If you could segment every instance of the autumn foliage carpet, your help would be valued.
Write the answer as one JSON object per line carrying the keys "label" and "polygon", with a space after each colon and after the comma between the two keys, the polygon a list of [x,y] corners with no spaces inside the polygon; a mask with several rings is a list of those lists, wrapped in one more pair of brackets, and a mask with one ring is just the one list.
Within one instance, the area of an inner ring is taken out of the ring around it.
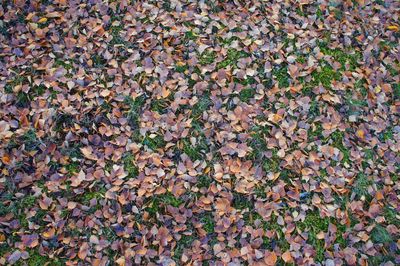
{"label": "autumn foliage carpet", "polygon": [[3,0],[0,4],[0,265],[231,265],[400,265],[400,62],[400,2],[395,0],[365,0],[183,1],[17,0]]}

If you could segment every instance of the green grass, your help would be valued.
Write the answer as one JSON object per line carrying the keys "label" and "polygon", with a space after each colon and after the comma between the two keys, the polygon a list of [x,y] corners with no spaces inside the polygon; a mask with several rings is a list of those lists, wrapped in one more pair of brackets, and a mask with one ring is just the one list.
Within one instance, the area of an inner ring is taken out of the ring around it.
{"label": "green grass", "polygon": [[308,135],[307,133],[308,139],[308,141],[323,140],[324,137],[323,137],[322,133],[323,129],[321,123],[317,123],[316,125],[315,123],[315,129],[312,128],[314,127],[310,127],[308,130]]}
{"label": "green grass", "polygon": [[79,173],[80,169],[80,164],[77,162],[71,162],[66,165],[65,164],[65,169],[66,169],[69,176],[73,176],[75,174]]}
{"label": "green grass", "polygon": [[371,232],[371,239],[373,242],[374,243],[382,244],[391,242],[393,239],[386,229],[382,226],[377,224]]}
{"label": "green grass", "polygon": [[251,131],[251,137],[248,142],[247,144],[252,148],[252,151],[245,157],[248,159],[258,161],[262,161],[262,153],[268,151],[268,149],[267,144],[265,140],[265,136],[268,136],[270,128],[267,126],[254,126]]}
{"label": "green grass", "polygon": [[254,187],[254,194],[256,198],[261,199],[265,199],[267,197],[266,190],[266,186],[262,185],[261,185]]}
{"label": "green grass", "polygon": [[274,67],[272,73],[272,74],[274,78],[278,83],[279,88],[285,88],[289,87],[290,83],[290,76],[288,72],[288,68],[287,65],[279,65],[281,66]]}
{"label": "green grass", "polygon": [[60,266],[65,265],[65,260],[60,258],[56,258],[52,259],[46,256],[41,255],[37,249],[35,249],[29,251],[29,258],[25,260],[21,259],[14,265],[20,266],[25,265],[34,266],[43,265]]}
{"label": "green grass", "polygon": [[101,230],[101,235],[105,237],[108,241],[112,242],[118,239],[118,237],[116,233],[112,227],[103,227],[101,228],[102,232]]}
{"label": "green grass", "polygon": [[355,193],[358,198],[365,197],[366,197],[370,198],[371,196],[369,192],[368,193],[368,188],[373,184],[373,180],[369,179],[366,174],[362,173],[359,173],[357,176],[355,181],[352,187],[352,192]]}
{"label": "green grass", "polygon": [[240,193],[235,192],[231,193],[233,194],[232,207],[238,210],[242,210],[247,209],[251,210],[254,208],[252,199],[250,197]]}
{"label": "green grass", "polygon": [[152,99],[150,109],[155,112],[158,112],[160,114],[165,114],[167,111],[167,107],[168,109],[169,104],[167,99]]}
{"label": "green grass", "polygon": [[191,41],[189,40],[193,41],[197,40],[198,36],[199,35],[195,34],[192,30],[188,30],[190,31],[185,32],[184,40],[187,41]]}
{"label": "green grass", "polygon": [[400,218],[396,217],[400,215],[396,210],[389,206],[385,206],[384,209],[383,215],[388,224],[392,224],[397,226],[398,228],[400,225]]}
{"label": "green grass", "polygon": [[179,73],[185,73],[185,71],[189,69],[189,66],[185,64],[186,65],[176,65],[175,67],[175,71]]}
{"label": "green grass", "polygon": [[212,183],[213,179],[207,175],[200,175],[202,176],[198,176],[197,179],[196,186],[199,188],[209,188]]}
{"label": "green grass", "polygon": [[84,205],[89,205],[91,200],[94,199],[100,200],[100,199],[104,198],[104,196],[107,190],[105,187],[98,187],[98,190],[96,191],[87,191],[76,198],[77,201]]}
{"label": "green grass", "polygon": [[75,160],[78,160],[83,158],[83,155],[80,149],[82,146],[83,145],[79,142],[72,142],[74,143],[70,143],[68,147],[63,147],[61,151],[62,154],[70,157],[75,163]]}
{"label": "green grass", "polygon": [[322,231],[326,232],[328,228],[329,222],[329,220],[320,218],[319,215],[311,215],[309,213],[303,223],[305,227],[305,229],[309,230],[309,238],[308,240],[313,247],[315,248],[316,252],[316,261],[322,261],[325,252],[323,240],[318,240],[316,236],[320,231]]}
{"label": "green grass", "polygon": [[[4,216],[10,213],[12,213],[16,219],[18,219],[22,227],[27,227],[28,224],[24,210],[27,209],[33,208],[36,202],[36,197],[35,197],[31,195],[24,196],[23,198],[16,198],[16,199],[11,197],[11,194],[5,194],[7,195],[2,195],[2,199],[0,203],[0,216]],[[6,204],[5,200],[10,200]]]}
{"label": "green grass", "polygon": [[69,60],[65,60],[64,58],[56,58],[54,62],[54,67],[62,67],[67,70],[69,70],[73,69],[73,65],[72,64]]}
{"label": "green grass", "polygon": [[113,38],[112,39],[110,42],[110,45],[123,45],[127,43],[121,36],[121,32],[123,29],[123,25],[121,24],[119,25],[112,25],[109,30]]}
{"label": "green grass", "polygon": [[249,103],[250,99],[252,99],[254,96],[256,92],[257,91],[253,88],[245,88],[239,92],[239,99],[243,102]]}
{"label": "green grass", "polygon": [[174,257],[175,261],[180,262],[180,261],[185,249],[191,248],[193,243],[197,238],[193,235],[183,235],[185,234],[181,235],[180,239],[176,241],[176,246],[174,252],[173,259]]}
{"label": "green grass", "polygon": [[270,158],[266,158],[264,159],[263,170],[267,172],[269,172],[276,173],[280,171],[280,164],[281,160],[277,155],[277,151],[278,150],[274,149],[272,151],[272,157]]}
{"label": "green grass", "polygon": [[[9,94],[13,94],[14,93],[13,91],[14,87],[19,86],[17,85],[22,85],[29,82],[25,76],[18,73],[16,73],[16,75],[10,80],[8,82],[5,87],[5,92]],[[18,102],[18,97],[21,93],[21,96],[26,96],[26,94],[22,92],[19,92],[18,96],[17,94],[17,104]]]}
{"label": "green grass", "polygon": [[199,59],[199,63],[202,65],[207,65],[211,64],[215,61],[216,57],[216,53],[213,51],[205,51],[200,55]]}
{"label": "green grass", "polygon": [[163,136],[158,135],[153,138],[151,138],[148,136],[145,137],[143,141],[143,144],[147,146],[149,148],[154,151],[161,148],[165,147],[166,143],[164,140]]}
{"label": "green grass", "polygon": [[218,44],[220,44],[222,46],[226,47],[230,47],[233,42],[236,41],[240,41],[240,40],[237,36],[233,36],[229,38],[217,37]]}
{"label": "green grass", "polygon": [[275,235],[271,238],[263,237],[263,241],[262,248],[268,249],[269,250],[274,249],[277,247],[282,251],[284,252],[290,248],[290,244],[288,242],[285,238],[285,234],[282,230],[282,226],[277,223],[277,216],[273,214],[270,220],[266,221],[257,213],[256,214],[252,214],[254,222],[257,219],[262,221],[262,228],[265,230],[269,230],[275,233]]}
{"label": "green grass", "polygon": [[342,161],[349,164],[350,162],[350,152],[349,148],[345,147],[344,144],[344,132],[339,131],[337,130],[328,137],[327,139],[331,139],[332,141],[332,146],[333,146],[340,150],[343,155],[343,157]]}
{"label": "green grass", "polygon": [[315,70],[311,75],[312,75],[314,85],[319,86],[317,85],[322,84],[326,89],[331,88],[332,83],[334,80],[338,80],[342,77],[341,76],[340,72],[336,71],[328,64],[323,65],[325,66],[321,66],[319,70]]}
{"label": "green grass", "polygon": [[146,207],[146,211],[147,211],[152,215],[154,216],[158,213],[163,213],[163,207],[169,206],[178,207],[185,202],[180,198],[176,198],[172,193],[168,192],[167,193],[159,195],[155,195],[150,198],[147,199]]}
{"label": "green grass", "polygon": [[367,149],[365,150],[364,151],[364,157],[363,155],[364,160],[362,161],[362,165],[365,170],[369,165],[368,161],[373,160],[375,155],[375,153],[373,149]]}
{"label": "green grass", "polygon": [[393,98],[396,100],[400,100],[400,84],[394,84],[393,87]]}
{"label": "green grass", "polygon": [[237,61],[241,58],[249,56],[248,53],[231,48],[229,50],[228,48],[227,54],[225,59],[217,64],[217,67],[218,69],[225,68],[228,66],[236,67]]}
{"label": "green grass", "polygon": [[208,146],[206,143],[204,138],[203,137],[199,137],[195,146],[192,145],[188,139],[184,139],[183,142],[183,151],[186,155],[190,156],[189,157],[192,161],[199,160],[203,159],[204,155],[204,153],[208,151]]}
{"label": "green grass", "polygon": [[206,212],[201,214],[200,222],[203,224],[203,229],[209,234],[214,233],[215,223],[214,218],[211,212]]}
{"label": "green grass", "polygon": [[364,99],[362,99],[354,98],[354,92],[352,91],[347,91],[346,94],[346,104],[352,107],[359,108],[368,107],[368,104],[366,100]]}
{"label": "green grass", "polygon": [[104,100],[101,104],[100,107],[101,111],[106,114],[111,113],[112,109],[112,105],[108,102]]}
{"label": "green grass", "polygon": [[36,85],[31,88],[31,93],[34,97],[41,96],[47,91],[47,88],[43,85],[42,84],[37,86]]}
{"label": "green grass", "polygon": [[202,116],[205,111],[207,111],[212,104],[212,102],[208,95],[203,95],[198,98],[200,98],[198,102],[192,107],[192,110],[191,117],[196,118],[198,118]]}
{"label": "green grass", "polygon": [[312,100],[312,102],[311,102],[309,111],[308,115],[311,117],[316,117],[320,115],[320,113],[319,102],[316,100]]}
{"label": "green grass", "polygon": [[36,213],[32,218],[31,216],[31,221],[36,224],[42,226],[44,226],[47,222],[44,221],[44,216],[45,218],[48,214],[47,210],[38,209],[37,208]]}
{"label": "green grass", "polygon": [[389,140],[393,140],[394,138],[393,127],[389,127],[385,129],[379,136],[379,138],[380,140],[385,142]]}
{"label": "green grass", "polygon": [[9,246],[7,242],[5,242],[0,244],[0,258],[5,256],[5,255],[9,253],[10,255],[13,251],[13,248]]}
{"label": "green grass", "polygon": [[[233,79],[235,83],[239,83],[244,86],[249,86],[253,84],[256,84],[257,82],[254,77],[246,77],[248,78],[240,79],[235,78]],[[250,89],[252,89],[251,87]]]}
{"label": "green grass", "polygon": [[91,57],[92,63],[93,63],[93,67],[98,68],[102,68],[106,66],[107,62],[107,60],[101,55],[97,54],[93,54]]}
{"label": "green grass", "polygon": [[308,232],[308,238],[307,242],[313,246],[316,252],[315,260],[321,262],[324,258],[325,249],[324,244],[324,239],[317,239],[317,234],[322,231],[326,233],[328,230],[329,224],[332,223],[337,226],[336,239],[335,243],[339,243],[342,247],[342,248],[346,247],[346,242],[343,236],[344,231],[345,233],[346,227],[340,224],[333,218],[325,217],[323,219],[317,211],[306,214],[304,221],[297,223],[297,228],[301,231]]}
{"label": "green grass", "polygon": [[53,129],[57,132],[61,132],[62,130],[73,126],[74,121],[74,117],[72,115],[64,113],[58,113],[55,118],[54,125]]}
{"label": "green grass", "polygon": [[302,64],[306,63],[306,56],[305,56],[301,54],[297,56],[296,61],[297,62]]}
{"label": "green grass", "polygon": [[22,135],[19,139],[20,143],[24,144],[25,146],[25,150],[30,151],[36,150],[39,146],[41,143],[41,142],[36,135],[36,133],[34,129],[30,129]]}
{"label": "green grass", "polygon": [[139,117],[142,109],[145,103],[146,98],[145,95],[141,95],[134,99],[130,97],[126,97],[124,101],[124,104],[128,107],[128,111],[126,113],[126,117],[130,126],[136,129],[139,125]]}
{"label": "green grass", "polygon": [[122,159],[124,167],[124,170],[127,171],[128,175],[128,178],[135,178],[139,173],[137,166],[135,164],[135,159],[132,153],[127,153],[125,154],[124,154]]}
{"label": "green grass", "polygon": [[28,108],[30,105],[31,99],[28,94],[20,91],[17,95],[16,97],[16,101],[15,105],[20,108]]}
{"label": "green grass", "polygon": [[349,66],[349,70],[354,71],[355,69],[358,65],[358,63],[362,57],[360,52],[355,51],[357,52],[352,53],[338,48],[332,49],[329,48],[327,42],[319,42],[319,46],[321,51],[323,54],[332,56],[334,60],[340,63],[341,65],[341,69],[343,72],[346,68],[346,64],[350,65]]}

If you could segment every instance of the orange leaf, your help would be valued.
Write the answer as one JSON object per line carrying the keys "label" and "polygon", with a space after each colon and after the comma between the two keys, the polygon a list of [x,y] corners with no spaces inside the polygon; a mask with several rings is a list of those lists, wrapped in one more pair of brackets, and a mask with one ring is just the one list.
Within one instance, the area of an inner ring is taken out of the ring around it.
{"label": "orange leaf", "polygon": [[399,31],[399,27],[395,25],[391,25],[387,27],[387,29],[393,31],[397,31],[395,32]]}
{"label": "orange leaf", "polygon": [[288,251],[287,251],[282,254],[282,258],[285,263],[292,263],[293,261],[293,259],[290,252]]}
{"label": "orange leaf", "polygon": [[87,244],[86,242],[82,244],[78,253],[78,257],[83,260],[87,257],[89,250],[88,242]]}
{"label": "orange leaf", "polygon": [[8,154],[4,154],[1,159],[3,163],[7,165],[10,164],[11,160],[10,156]]}
{"label": "orange leaf", "polygon": [[363,140],[365,139],[365,132],[361,129],[357,130],[356,133],[357,137],[358,137]]}
{"label": "orange leaf", "polygon": [[275,265],[277,261],[277,254],[276,256],[275,252],[272,252],[270,253],[265,257],[264,262],[267,264],[265,265],[271,266]]}

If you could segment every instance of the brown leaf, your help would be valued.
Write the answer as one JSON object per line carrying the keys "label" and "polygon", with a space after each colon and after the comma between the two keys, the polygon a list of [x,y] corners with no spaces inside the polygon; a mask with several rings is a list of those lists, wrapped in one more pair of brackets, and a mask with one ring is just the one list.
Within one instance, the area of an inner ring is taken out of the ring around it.
{"label": "brown leaf", "polygon": [[38,234],[32,234],[30,235],[23,235],[21,236],[21,240],[25,247],[33,248],[39,244],[39,239]]}
{"label": "brown leaf", "polygon": [[7,259],[8,263],[11,265],[12,265],[18,261],[21,257],[22,255],[21,251],[17,250],[15,250]]}
{"label": "brown leaf", "polygon": [[85,243],[82,243],[79,249],[78,256],[81,260],[83,260],[88,256],[89,252],[89,246],[87,242],[83,242]]}

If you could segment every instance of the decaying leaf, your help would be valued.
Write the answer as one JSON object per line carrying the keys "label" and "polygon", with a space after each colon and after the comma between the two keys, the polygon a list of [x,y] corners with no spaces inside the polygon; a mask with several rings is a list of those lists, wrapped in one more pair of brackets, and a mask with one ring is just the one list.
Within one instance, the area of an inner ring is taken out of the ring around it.
{"label": "decaying leaf", "polygon": [[36,1],[8,0],[0,6],[0,265],[266,265],[399,265],[400,207],[399,178],[400,170],[399,1],[332,0],[210,1],[68,1],[64,0]]}

